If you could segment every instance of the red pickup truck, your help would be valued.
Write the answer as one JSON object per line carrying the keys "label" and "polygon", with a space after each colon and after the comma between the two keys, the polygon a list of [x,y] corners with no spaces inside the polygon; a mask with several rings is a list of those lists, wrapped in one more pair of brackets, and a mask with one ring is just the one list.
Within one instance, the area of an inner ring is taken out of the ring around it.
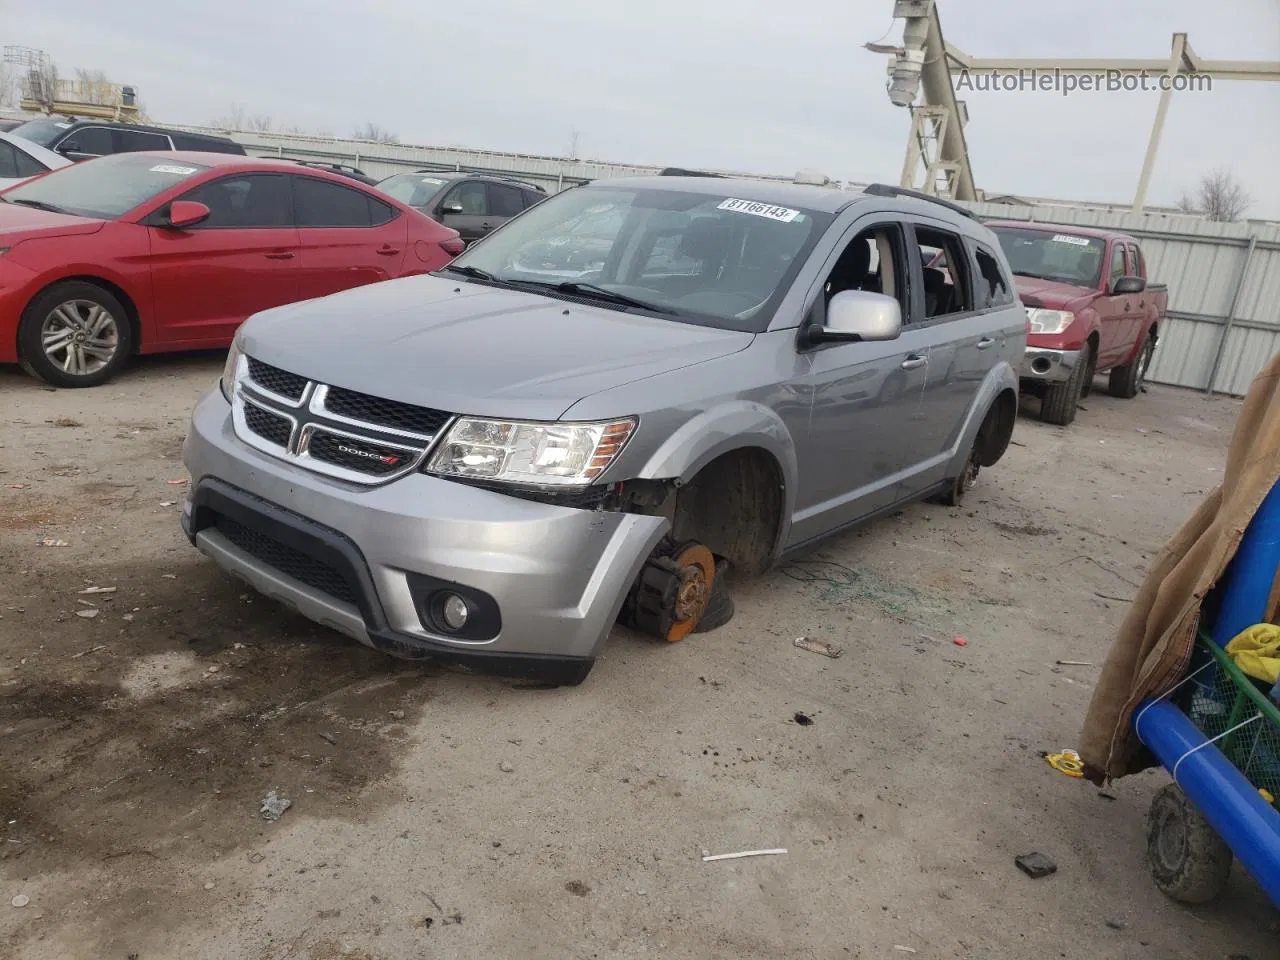
{"label": "red pickup truck", "polygon": [[1074,226],[1012,221],[986,221],[1001,243],[1029,318],[1027,345],[1020,371],[1021,390],[1041,397],[1041,420],[1065,426],[1075,419],[1078,401],[1089,393],[1096,373],[1109,371],[1109,394],[1132,399],[1140,390],[1166,315],[1167,285],[1148,282],[1145,259],[1138,241],[1125,234]]}

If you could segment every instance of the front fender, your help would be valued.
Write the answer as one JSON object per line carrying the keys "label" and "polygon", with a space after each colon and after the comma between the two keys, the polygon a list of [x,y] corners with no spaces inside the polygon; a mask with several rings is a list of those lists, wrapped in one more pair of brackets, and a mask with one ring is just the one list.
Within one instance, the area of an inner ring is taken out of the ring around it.
{"label": "front fender", "polygon": [[980,429],[997,397],[1006,390],[1012,393],[1015,405],[1013,422],[1016,422],[1018,387],[1018,375],[1009,362],[1002,360],[988,372],[977,392],[957,435],[957,441],[951,452],[951,460],[944,476],[953,477],[960,475]]}

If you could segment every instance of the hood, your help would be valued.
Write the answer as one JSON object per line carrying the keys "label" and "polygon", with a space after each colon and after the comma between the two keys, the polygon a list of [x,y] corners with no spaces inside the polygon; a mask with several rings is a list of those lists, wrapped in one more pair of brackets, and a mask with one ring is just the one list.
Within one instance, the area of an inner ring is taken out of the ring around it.
{"label": "hood", "polygon": [[385,398],[456,413],[553,421],[579,400],[597,392],[731,354],[747,347],[755,335],[638,315],[531,294],[427,276],[378,283],[323,298],[266,311],[251,318],[241,329],[240,344],[248,355],[308,378]]}
{"label": "hood", "polygon": [[11,245],[24,240],[95,233],[106,225],[103,220],[50,212],[0,201],[0,245]]}
{"label": "hood", "polygon": [[1091,287],[1079,286],[1058,281],[1015,275],[1014,279],[1019,295],[1025,306],[1033,308],[1040,307],[1051,309],[1062,309],[1079,300],[1093,295],[1098,292]]}

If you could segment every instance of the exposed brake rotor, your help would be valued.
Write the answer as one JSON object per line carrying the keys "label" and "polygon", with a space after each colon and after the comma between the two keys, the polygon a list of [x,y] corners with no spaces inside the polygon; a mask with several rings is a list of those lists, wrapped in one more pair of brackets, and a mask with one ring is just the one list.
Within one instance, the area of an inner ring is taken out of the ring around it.
{"label": "exposed brake rotor", "polygon": [[690,634],[707,608],[716,574],[715,560],[709,549],[699,543],[690,541],[657,553],[646,562],[629,601],[631,624],[634,628],[671,642],[678,642]]}

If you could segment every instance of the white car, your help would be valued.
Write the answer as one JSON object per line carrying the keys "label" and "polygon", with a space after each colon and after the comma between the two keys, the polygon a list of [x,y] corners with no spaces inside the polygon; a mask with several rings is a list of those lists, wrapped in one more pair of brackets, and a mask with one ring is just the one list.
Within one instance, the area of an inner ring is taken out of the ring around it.
{"label": "white car", "polygon": [[57,153],[17,136],[0,132],[0,192],[24,181],[51,170],[70,165],[73,161]]}

